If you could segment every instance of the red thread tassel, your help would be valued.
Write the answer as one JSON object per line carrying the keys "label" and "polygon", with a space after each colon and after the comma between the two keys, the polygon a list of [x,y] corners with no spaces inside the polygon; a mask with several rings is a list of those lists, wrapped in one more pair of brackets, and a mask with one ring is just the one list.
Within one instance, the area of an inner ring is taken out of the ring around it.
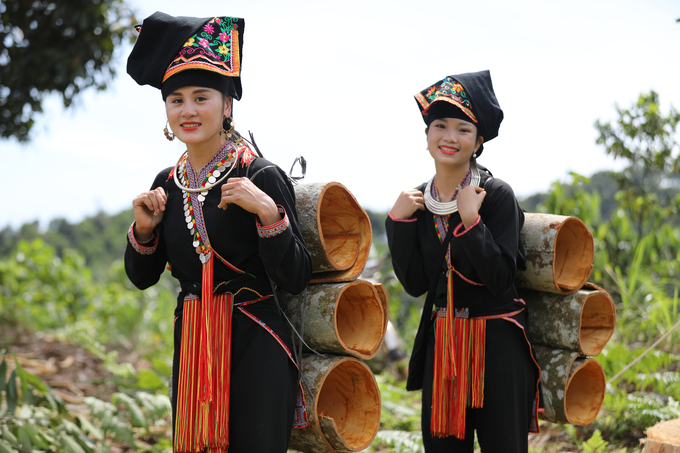
{"label": "red thread tassel", "polygon": [[462,440],[465,435],[465,422],[467,403],[467,390],[469,366],[469,353],[470,323],[468,319],[462,318],[455,318],[455,342],[456,348],[454,353],[456,366],[458,372],[452,383],[453,391],[453,403],[452,412],[450,416],[450,422],[449,433]]}
{"label": "red thread tassel", "polygon": [[233,301],[232,294],[213,296],[212,257],[203,265],[202,298],[185,301],[183,315],[180,366],[177,400],[177,414],[175,422],[175,439],[174,452],[179,453],[227,453],[229,442],[229,413],[232,317]]}
{"label": "red thread tassel", "polygon": [[455,313],[453,297],[453,272],[449,268],[447,282],[447,296],[446,319],[446,362],[447,366],[446,371],[446,375],[447,379],[454,379],[457,373],[456,363],[454,355],[455,347]]}
{"label": "red thread tassel", "polygon": [[471,319],[472,334],[471,347],[472,347],[471,362],[471,372],[470,399],[470,407],[475,408],[479,408],[483,407],[484,401],[484,387],[485,365],[485,351],[486,323],[486,319]]}
{"label": "red thread tassel", "polygon": [[213,260],[212,255],[209,251],[211,257],[203,264],[202,271],[201,321],[200,328],[200,376],[201,376],[199,401],[204,402],[211,402],[213,397],[212,374],[212,336],[211,321],[214,306],[212,290],[213,286]]}

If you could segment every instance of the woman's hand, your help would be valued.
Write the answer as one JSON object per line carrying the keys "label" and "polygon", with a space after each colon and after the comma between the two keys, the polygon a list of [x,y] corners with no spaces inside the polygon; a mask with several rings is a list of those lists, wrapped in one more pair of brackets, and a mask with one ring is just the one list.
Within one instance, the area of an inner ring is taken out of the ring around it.
{"label": "woman's hand", "polygon": [[400,195],[390,211],[393,218],[402,219],[409,219],[412,217],[416,210],[425,210],[423,193],[415,189],[411,190],[403,191]]}
{"label": "woman's hand", "polygon": [[461,217],[461,219],[466,229],[476,222],[478,218],[480,209],[486,194],[483,188],[474,186],[467,186],[458,192],[457,199],[458,211]]}
{"label": "woman's hand", "polygon": [[163,188],[159,186],[157,189],[142,193],[133,199],[132,203],[135,220],[134,234],[138,242],[143,243],[149,242],[153,237],[153,232],[156,227],[163,219],[167,197]]}
{"label": "woman's hand", "polygon": [[249,212],[256,214],[259,217],[261,226],[268,226],[281,220],[281,216],[275,203],[272,198],[252,183],[248,178],[241,177],[239,178],[229,178],[227,182],[221,187],[222,195],[218,208],[227,209],[229,203],[234,203]]}

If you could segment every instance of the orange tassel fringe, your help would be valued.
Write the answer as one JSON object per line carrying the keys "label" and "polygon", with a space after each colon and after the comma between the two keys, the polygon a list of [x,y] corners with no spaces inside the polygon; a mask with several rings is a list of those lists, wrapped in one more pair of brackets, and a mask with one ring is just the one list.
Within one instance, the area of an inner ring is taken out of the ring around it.
{"label": "orange tassel fringe", "polygon": [[447,298],[447,308],[438,312],[436,322],[435,355],[431,431],[435,437],[455,436],[460,439],[465,438],[466,407],[478,408],[483,407],[484,382],[485,343],[486,319],[469,319],[467,309],[456,312],[453,302],[452,274],[449,270]]}
{"label": "orange tassel fringe", "polygon": [[231,294],[213,295],[213,257],[203,264],[202,299],[187,300],[184,304],[182,327],[181,354],[178,381],[177,412],[175,423],[175,440],[174,451],[178,453],[227,453],[229,442],[229,402],[231,347],[231,327],[233,298]]}

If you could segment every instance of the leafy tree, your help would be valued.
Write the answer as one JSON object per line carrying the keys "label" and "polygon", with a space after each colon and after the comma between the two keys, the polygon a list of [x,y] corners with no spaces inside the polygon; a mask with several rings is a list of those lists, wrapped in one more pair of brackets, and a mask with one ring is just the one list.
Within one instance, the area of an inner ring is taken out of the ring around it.
{"label": "leafy tree", "polygon": [[123,0],[0,0],[0,138],[14,138],[21,142],[28,141],[35,114],[42,111],[42,102],[46,93],[57,92],[62,95],[64,106],[68,107],[82,90],[91,87],[103,90],[115,74],[112,62],[114,50],[130,32],[135,20],[132,13]]}
{"label": "leafy tree", "polygon": [[658,228],[662,223],[677,216],[680,211],[680,199],[677,188],[680,184],[680,148],[674,136],[677,126],[680,121],[680,113],[671,106],[667,116],[661,114],[659,96],[654,90],[640,95],[638,101],[629,110],[616,106],[618,118],[615,123],[595,121],[595,126],[599,133],[596,143],[605,146],[605,152],[617,159],[626,159],[630,164],[624,171],[612,174],[616,180],[620,189],[617,195],[619,207],[633,220],[634,229],[638,239]]}

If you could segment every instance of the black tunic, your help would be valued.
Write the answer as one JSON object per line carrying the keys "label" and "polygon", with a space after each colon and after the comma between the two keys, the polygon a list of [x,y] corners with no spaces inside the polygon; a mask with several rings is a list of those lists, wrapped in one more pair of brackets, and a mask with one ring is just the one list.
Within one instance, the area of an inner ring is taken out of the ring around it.
{"label": "black tunic", "polygon": [[[423,392],[423,435],[427,451],[460,451],[472,450],[472,430],[476,429],[481,446],[495,452],[494,445],[499,445],[500,451],[526,451],[527,435],[537,408],[538,370],[525,335],[526,311],[505,319],[488,319],[487,325],[486,376],[484,390],[484,409],[468,409],[467,433],[463,441],[452,437],[433,439],[430,432],[434,346],[434,324],[429,313],[425,313],[418,336],[423,339],[423,360],[419,362],[420,370],[409,369],[409,373],[424,373]],[[509,314],[524,309],[524,303],[518,296],[514,281],[517,270],[525,268],[525,253],[519,236],[524,222],[524,215],[510,186],[482,170],[481,185],[487,193],[479,212],[478,222],[466,230],[457,211],[449,216],[449,226],[454,232],[450,242],[451,264],[455,270],[453,280],[453,297],[455,309],[468,308],[470,318]],[[395,273],[408,294],[417,297],[428,291],[433,277],[437,278],[437,287],[433,302],[434,307],[443,308],[447,306],[447,260],[441,260],[441,246],[432,212],[418,210],[411,219],[401,220],[387,216],[386,230]],[[422,192],[426,189],[424,184],[416,188]],[[511,381],[517,384],[508,386]]]}
{"label": "black tunic", "polygon": [[[214,285],[219,286],[219,293],[234,293],[234,304],[273,294],[269,278],[280,288],[294,294],[302,292],[310,279],[312,266],[310,256],[298,227],[294,189],[284,172],[276,166],[260,172],[252,182],[272,198],[287,214],[290,227],[271,237],[263,238],[258,235],[256,216],[233,204],[225,210],[217,208],[221,198],[221,185],[210,189],[202,208],[210,244],[230,264],[245,273],[240,273],[214,259]],[[230,453],[244,451],[286,451],[295,410],[297,387],[297,371],[286,351],[266,329],[249,317],[234,308],[232,324],[232,348],[230,422]],[[171,175],[172,167],[159,172],[151,188],[163,187],[167,195],[166,211],[158,230],[158,246],[153,254],[140,254],[129,242],[125,254],[125,267],[129,278],[141,290],[156,284],[167,264],[171,266],[172,275],[179,280],[181,287],[175,312],[175,352],[173,360],[173,389],[177,389],[183,303],[187,294],[201,295],[202,266],[185,219],[183,192],[174,182]],[[246,306],[248,312],[263,322],[292,350],[286,326],[272,298]],[[249,177],[259,170],[272,164],[264,158],[256,158],[248,165],[238,165],[229,177]],[[174,416],[177,404],[175,390],[172,399]]]}

